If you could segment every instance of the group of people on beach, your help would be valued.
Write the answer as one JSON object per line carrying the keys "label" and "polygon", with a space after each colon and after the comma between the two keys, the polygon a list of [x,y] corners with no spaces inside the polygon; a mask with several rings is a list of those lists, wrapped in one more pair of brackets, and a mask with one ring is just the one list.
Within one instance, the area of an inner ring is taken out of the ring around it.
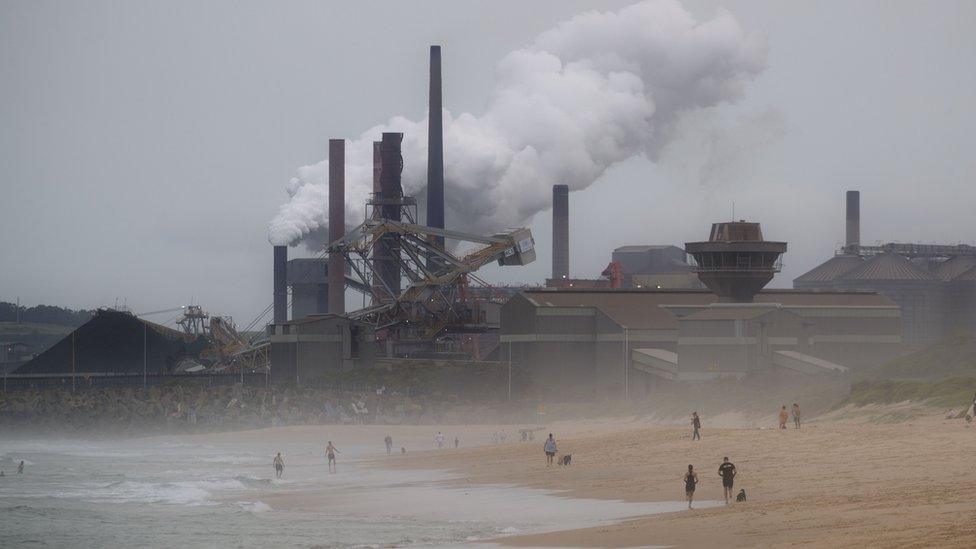
{"label": "group of people on beach", "polygon": [[[443,449],[444,444],[445,440],[445,436],[439,430],[435,436],[435,442],[438,448],[439,449]],[[455,435],[453,443],[455,448],[459,447],[460,442],[459,438]]]}
{"label": "group of people on beach", "polygon": [[[725,457],[718,470],[718,474],[722,479],[725,502],[729,504],[729,499],[733,497],[733,491],[734,479],[737,473],[735,465],[730,462],[728,457]],[[779,423],[779,429],[786,430],[788,421],[792,412],[795,429],[801,429],[801,410],[799,404],[793,403],[791,413],[784,404],[778,413]],[[692,506],[695,488],[699,481],[698,475],[692,464],[688,464],[688,469],[684,476],[686,496],[690,510]],[[701,419],[697,411],[693,411],[691,419],[692,431],[692,440],[701,440]]]}
{"label": "group of people on beach", "polygon": [[[328,467],[330,473],[336,473],[336,454],[341,453],[333,443],[333,442],[329,440],[325,448],[325,455],[327,459]],[[273,466],[275,473],[277,479],[281,479],[284,471],[284,461],[281,452],[278,452],[273,461]]]}
{"label": "group of people on beach", "polygon": [[[786,430],[788,421],[792,412],[795,429],[801,429],[801,411],[800,407],[797,403],[793,403],[791,412],[787,410],[787,406],[783,405],[780,410],[778,415],[779,421],[779,429]],[[692,431],[692,440],[701,440],[700,430],[702,425],[700,418],[697,411],[693,411],[691,419]],[[974,407],[976,407],[976,396],[974,396]]]}
{"label": "group of people on beach", "polygon": [[[718,469],[718,475],[722,478],[723,492],[726,504],[734,497],[733,493],[734,489],[734,480],[737,473],[736,466],[730,462],[726,455]],[[688,464],[688,469],[684,476],[685,490],[686,498],[688,502],[688,508],[692,510],[692,505],[697,484],[700,482],[698,475],[692,464]]]}
{"label": "group of people on beach", "polygon": [[[718,469],[718,474],[722,479],[723,491],[726,505],[729,503],[730,498],[734,498],[734,480],[737,473],[736,467],[726,455]],[[691,510],[695,491],[700,479],[692,464],[689,464],[687,471],[684,476],[685,492],[689,508]],[[544,451],[546,458],[546,464],[549,468],[554,463],[558,449],[557,443],[552,433],[550,433],[544,444]],[[693,415],[693,424],[696,435],[700,426],[700,419],[695,411]]]}
{"label": "group of people on beach", "polygon": [[[333,443],[332,441],[328,441],[325,450],[325,454],[330,473],[336,473],[336,454],[341,453]],[[282,477],[284,469],[284,463],[282,455],[279,451],[273,460],[273,465],[277,480]],[[394,444],[392,436],[387,434],[384,439],[384,443],[387,454],[392,454]],[[438,449],[442,449],[445,441],[445,437],[442,432],[438,431],[434,438],[436,444]],[[460,443],[459,437],[455,436],[453,441],[455,449],[459,447]],[[406,454],[406,447],[401,447],[401,453]]]}

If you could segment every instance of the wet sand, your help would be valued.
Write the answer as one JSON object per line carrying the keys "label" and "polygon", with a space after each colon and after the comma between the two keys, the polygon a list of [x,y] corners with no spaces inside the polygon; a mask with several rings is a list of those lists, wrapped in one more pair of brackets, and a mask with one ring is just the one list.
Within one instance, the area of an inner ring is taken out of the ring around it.
{"label": "wet sand", "polygon": [[710,428],[706,417],[701,442],[692,442],[689,429],[627,422],[553,426],[562,453],[573,453],[572,467],[545,467],[541,442],[448,450],[376,460],[383,467],[447,470],[471,484],[502,484],[538,488],[573,497],[645,502],[675,500],[683,497],[682,475],[688,463],[694,464],[702,480],[695,498],[706,500],[723,498],[717,468],[726,454],[739,468],[735,491],[745,487],[750,501],[725,507],[672,513],[579,530],[502,538],[495,542],[513,546],[620,547],[667,545],[682,547],[732,546],[740,547],[805,545],[811,547],[872,546],[934,547],[970,545],[976,534],[976,430],[962,421],[930,416],[896,423],[876,423],[865,419],[816,421],[799,429]]}

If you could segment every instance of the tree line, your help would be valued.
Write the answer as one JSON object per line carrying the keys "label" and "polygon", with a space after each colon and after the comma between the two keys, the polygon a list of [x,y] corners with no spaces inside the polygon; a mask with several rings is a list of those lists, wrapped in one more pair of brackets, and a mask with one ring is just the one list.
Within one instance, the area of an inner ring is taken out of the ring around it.
{"label": "tree line", "polygon": [[[74,310],[61,307],[45,305],[39,305],[31,307],[20,306],[19,322],[51,324],[69,326],[79,326],[91,319],[95,311],[87,310]],[[0,322],[17,322],[17,304],[6,302],[0,302]]]}

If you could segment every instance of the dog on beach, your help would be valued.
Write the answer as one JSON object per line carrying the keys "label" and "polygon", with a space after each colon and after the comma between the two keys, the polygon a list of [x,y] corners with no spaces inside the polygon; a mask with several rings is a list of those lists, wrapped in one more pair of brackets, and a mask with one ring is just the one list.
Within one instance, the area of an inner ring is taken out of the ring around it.
{"label": "dog on beach", "polygon": [[558,462],[559,465],[567,465],[565,466],[571,465],[572,461],[572,454],[566,454],[561,457]]}
{"label": "dog on beach", "polygon": [[746,493],[744,489],[740,489],[740,491],[737,495],[736,498],[736,502],[746,502],[747,500]]}

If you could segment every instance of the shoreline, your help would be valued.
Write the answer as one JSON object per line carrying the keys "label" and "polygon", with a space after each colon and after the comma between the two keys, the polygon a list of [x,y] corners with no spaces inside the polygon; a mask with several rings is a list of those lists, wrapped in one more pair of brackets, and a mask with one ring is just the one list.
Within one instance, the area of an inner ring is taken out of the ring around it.
{"label": "shoreline", "polygon": [[[968,457],[976,454],[976,430],[962,419],[944,419],[944,414],[916,415],[917,409],[895,405],[822,415],[799,430],[726,426],[705,416],[701,442],[691,440],[690,428],[638,418],[553,422],[528,443],[517,442],[519,425],[305,425],[210,433],[142,437],[139,444],[147,448],[176,448],[178,453],[203,445],[204,453],[217,452],[229,463],[248,456],[246,470],[258,477],[271,477],[270,458],[278,451],[285,453],[286,480],[274,489],[248,492],[247,501],[313,522],[316,516],[349,516],[353,522],[378,515],[423,525],[448,524],[456,517],[470,525],[471,539],[411,538],[401,543],[488,543],[501,546],[624,547],[639,546],[792,546],[830,547],[859,545],[958,546],[960,540],[976,538],[975,476]],[[688,511],[654,507],[663,502],[673,506],[684,498],[682,477],[688,463],[694,463],[701,479],[695,502],[723,499],[717,466],[728,455],[739,471],[735,487],[747,490],[747,503]],[[546,467],[541,445],[548,431],[556,434],[560,454],[573,453],[573,465]],[[324,474],[323,448],[328,439],[340,448],[338,477]],[[407,454],[385,455],[384,435],[393,435],[395,451],[405,445]],[[436,431],[442,431],[450,448],[436,450]],[[506,431],[508,443],[492,444],[493,432]],[[220,496],[229,503],[240,502],[233,490]],[[462,447],[453,449],[453,437],[458,436]],[[125,451],[125,442],[108,448]]]}
{"label": "shoreline", "polygon": [[901,422],[877,423],[870,419],[817,419],[798,431],[769,428],[709,428],[706,420],[702,442],[691,442],[689,429],[628,422],[578,428],[561,437],[558,425],[553,425],[562,453],[573,453],[573,466],[545,468],[540,441],[417,454],[397,460],[375,459],[375,466],[394,469],[434,469],[448,471],[464,483],[537,488],[564,497],[635,502],[674,501],[684,497],[680,479],[688,462],[694,463],[702,480],[695,499],[722,500],[722,490],[716,467],[727,454],[740,470],[735,487],[747,489],[747,503],[627,519],[617,524],[492,539],[488,542],[506,546],[624,547],[654,545],[685,547],[722,545],[736,547],[806,545],[817,547],[861,545],[953,546],[976,535],[976,502],[972,501],[976,480],[967,457],[976,454],[976,433],[963,420],[947,420],[933,414]]}

